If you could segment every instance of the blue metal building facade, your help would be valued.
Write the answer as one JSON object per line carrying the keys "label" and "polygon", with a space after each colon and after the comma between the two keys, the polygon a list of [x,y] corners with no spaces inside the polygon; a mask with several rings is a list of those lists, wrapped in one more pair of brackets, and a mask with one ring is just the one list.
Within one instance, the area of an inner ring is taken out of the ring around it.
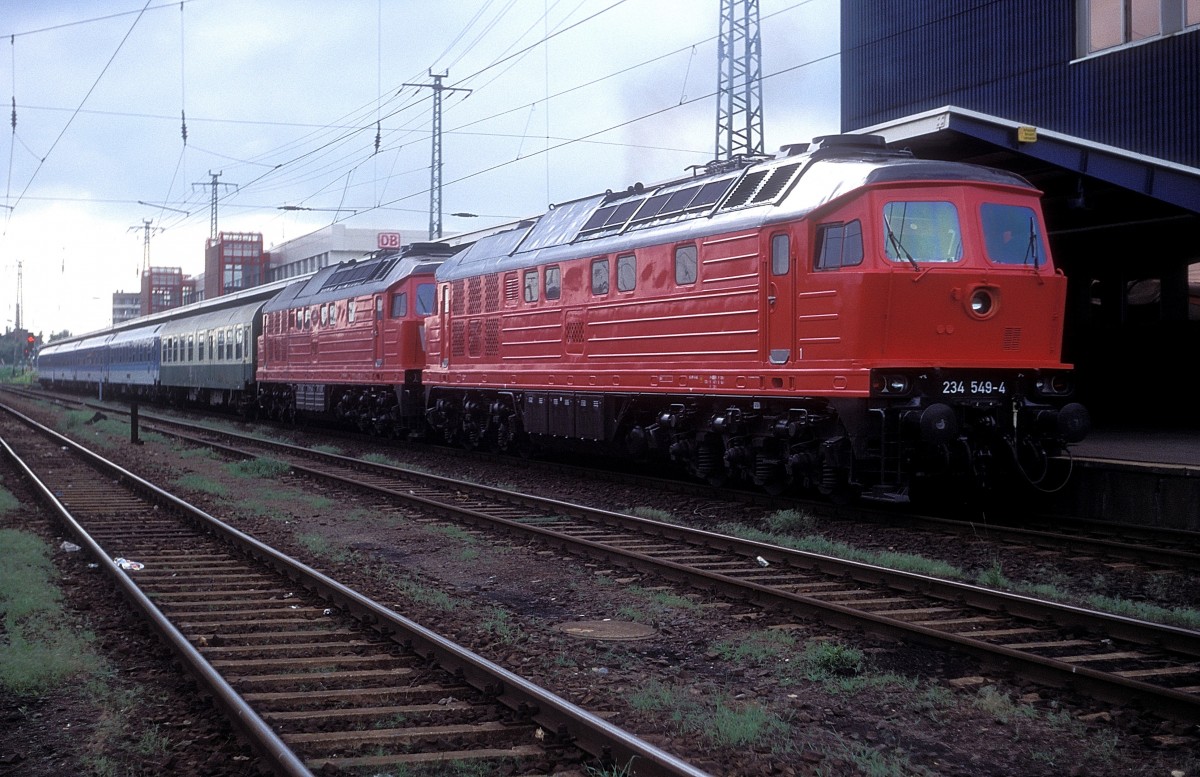
{"label": "blue metal building facade", "polygon": [[954,105],[1194,167],[1200,167],[1200,26],[1184,0],[1178,0],[1178,30],[1089,54],[1086,27],[1089,0],[842,0],[841,39],[842,52],[841,119],[843,131],[852,131],[941,106]]}

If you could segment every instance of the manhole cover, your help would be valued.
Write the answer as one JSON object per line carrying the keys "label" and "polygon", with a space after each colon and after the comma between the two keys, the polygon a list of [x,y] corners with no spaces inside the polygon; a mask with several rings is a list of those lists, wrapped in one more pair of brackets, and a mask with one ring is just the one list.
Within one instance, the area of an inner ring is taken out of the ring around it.
{"label": "manhole cover", "polygon": [[563,632],[574,637],[616,641],[644,639],[654,635],[655,631],[652,627],[638,623],[619,621],[606,620],[604,621],[577,621],[561,624],[557,627]]}

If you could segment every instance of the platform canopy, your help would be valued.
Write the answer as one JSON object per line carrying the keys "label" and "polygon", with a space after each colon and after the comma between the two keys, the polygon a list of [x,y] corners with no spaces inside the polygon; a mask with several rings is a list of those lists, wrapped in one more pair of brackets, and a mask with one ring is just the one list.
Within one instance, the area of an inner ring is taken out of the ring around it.
{"label": "platform canopy", "polygon": [[1045,193],[1044,205],[1050,230],[1061,235],[1079,230],[1107,232],[1142,227],[1187,238],[1193,257],[1198,255],[1195,229],[1200,226],[1200,170],[1080,138],[965,109],[947,106],[855,131],[883,136],[890,146],[910,148],[918,157],[960,161],[1002,168],[1022,175]]}

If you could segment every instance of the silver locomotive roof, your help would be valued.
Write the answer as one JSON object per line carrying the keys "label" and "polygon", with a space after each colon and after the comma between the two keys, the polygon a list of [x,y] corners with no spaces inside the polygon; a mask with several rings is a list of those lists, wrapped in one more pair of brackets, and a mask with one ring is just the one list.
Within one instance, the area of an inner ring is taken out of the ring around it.
{"label": "silver locomotive roof", "polygon": [[813,143],[786,147],[784,155],[734,170],[714,171],[649,187],[637,185],[621,192],[608,192],[553,206],[546,214],[506,231],[484,237],[446,261],[437,269],[437,280],[444,281],[560,261],[581,256],[619,252],[650,244],[680,242],[721,231],[757,228],[768,223],[798,218],[848,193],[869,185],[891,181],[956,180],[1033,188],[1026,180],[1012,173],[963,163],[916,159],[909,152],[887,149],[881,136],[840,135],[817,138]]}

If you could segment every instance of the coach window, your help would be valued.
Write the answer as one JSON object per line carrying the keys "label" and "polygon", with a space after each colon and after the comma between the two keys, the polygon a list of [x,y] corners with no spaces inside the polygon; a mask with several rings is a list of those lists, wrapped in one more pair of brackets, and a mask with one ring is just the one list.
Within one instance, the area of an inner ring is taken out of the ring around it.
{"label": "coach window", "polygon": [[206,336],[204,332],[201,332],[198,337],[197,342],[197,361],[204,361],[205,357],[205,342]]}
{"label": "coach window", "polygon": [[524,271],[523,282],[523,300],[528,303],[538,301],[538,271],[534,269]]}
{"label": "coach window", "polygon": [[860,221],[856,220],[845,223],[833,223],[820,225],[817,229],[815,267],[819,270],[835,270],[843,267],[861,265],[863,258],[862,230]]}
{"label": "coach window", "polygon": [[697,250],[694,244],[677,246],[675,250],[675,277],[677,285],[695,284],[697,277]]}
{"label": "coach window", "polygon": [[609,279],[609,263],[608,259],[599,259],[593,261],[591,267],[591,290],[594,295],[606,295],[609,291],[610,282]]}
{"label": "coach window", "polygon": [[216,349],[214,352],[214,359],[221,360],[224,358],[224,330],[217,330],[216,337]]}
{"label": "coach window", "polygon": [[209,359],[217,359],[219,356],[218,352],[214,349],[214,334],[210,331],[207,338],[208,340],[208,350],[210,355]]}
{"label": "coach window", "polygon": [[545,269],[544,281],[545,297],[548,300],[556,300],[560,298],[561,292],[561,269],[557,266],[550,266]]}
{"label": "coach window", "polygon": [[187,361],[191,363],[194,359],[194,347],[195,335],[189,333],[187,343]]}
{"label": "coach window", "polygon": [[243,331],[240,327],[236,329],[236,348],[234,358],[240,361],[243,357]]}
{"label": "coach window", "polygon": [[407,315],[408,309],[407,292],[400,292],[392,294],[391,303],[391,318],[401,318]]}
{"label": "coach window", "polygon": [[627,254],[617,257],[617,285],[618,291],[625,292],[635,290],[637,275],[636,258],[634,254]]}
{"label": "coach window", "polygon": [[790,271],[790,242],[787,234],[776,234],[771,237],[771,269],[772,275],[778,276],[785,275]]}
{"label": "coach window", "polygon": [[234,337],[232,328],[226,328],[226,341],[225,360],[231,360],[234,358]]}

